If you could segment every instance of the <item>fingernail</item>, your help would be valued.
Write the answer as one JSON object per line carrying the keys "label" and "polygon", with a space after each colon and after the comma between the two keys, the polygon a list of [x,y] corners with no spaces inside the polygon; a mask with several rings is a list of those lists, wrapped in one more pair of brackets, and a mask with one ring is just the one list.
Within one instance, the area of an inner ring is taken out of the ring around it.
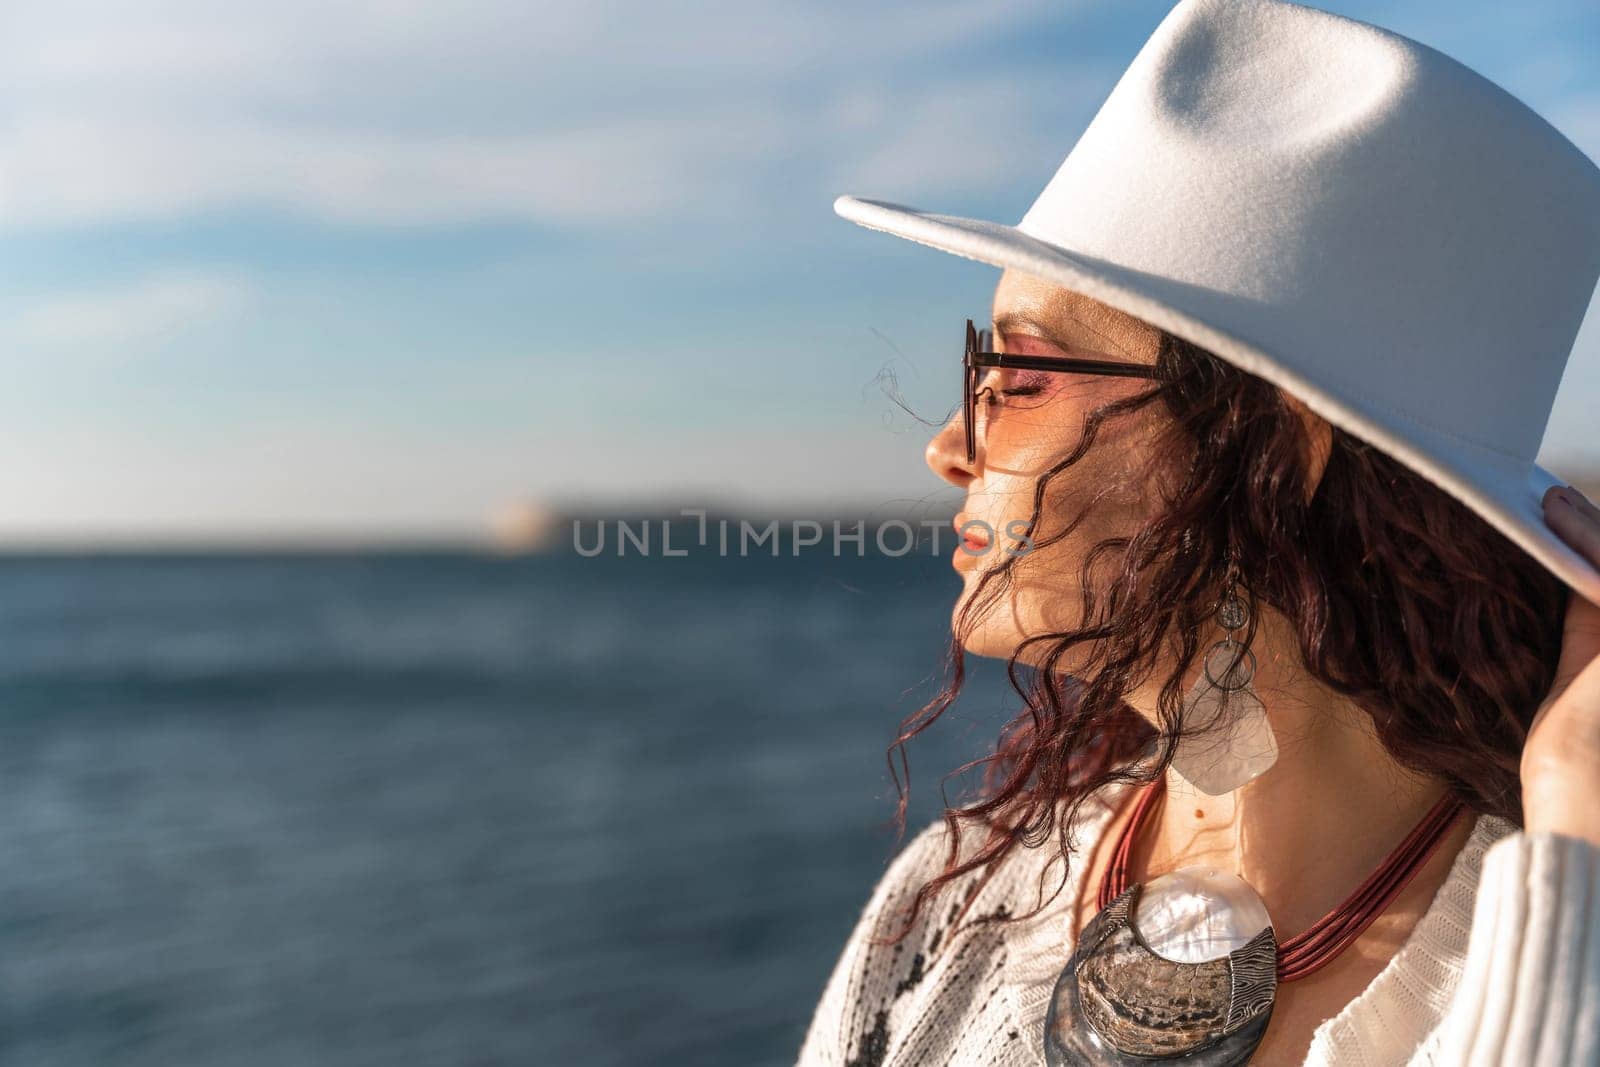
{"label": "fingernail", "polygon": [[1555,502],[1570,508],[1574,506],[1572,499],[1570,498],[1565,489],[1557,489],[1552,495]]}

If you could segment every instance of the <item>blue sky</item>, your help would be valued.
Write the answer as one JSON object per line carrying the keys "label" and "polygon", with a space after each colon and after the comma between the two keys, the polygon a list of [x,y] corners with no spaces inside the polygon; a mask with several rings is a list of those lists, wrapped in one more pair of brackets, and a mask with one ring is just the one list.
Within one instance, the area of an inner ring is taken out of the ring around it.
{"label": "blue sky", "polygon": [[[939,500],[950,495],[921,464],[927,429],[885,395],[887,377],[920,416],[942,419],[957,398],[956,329],[986,312],[998,270],[850,225],[830,209],[840,192],[1013,222],[1021,217],[1170,3],[1124,0],[821,3],[713,0],[674,5],[595,0],[326,3],[207,0],[13,0],[0,18],[0,352],[7,386],[0,393],[0,542],[49,538],[474,535],[516,501],[649,496],[676,504]],[[1394,0],[1320,5],[1423,39],[1503,84],[1600,159],[1600,4],[1567,0],[1531,5]],[[1600,324],[1590,311],[1539,458],[1568,478],[1600,463]]]}

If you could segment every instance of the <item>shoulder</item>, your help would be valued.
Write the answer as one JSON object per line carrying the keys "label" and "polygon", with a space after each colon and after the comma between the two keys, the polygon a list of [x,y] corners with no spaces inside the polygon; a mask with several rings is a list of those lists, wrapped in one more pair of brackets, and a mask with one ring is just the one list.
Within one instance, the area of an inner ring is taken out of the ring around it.
{"label": "shoulder", "polygon": [[[918,828],[890,858],[869,893],[845,948],[845,955],[901,954],[900,946],[885,946],[872,943],[873,939],[892,936],[901,930],[919,890],[944,872],[951,852],[952,834],[948,824],[942,816]],[[970,881],[978,872],[966,872],[945,885],[926,901],[904,941],[913,944],[929,931],[932,908],[948,896],[957,894],[962,883]],[[974,846],[969,842],[974,830],[963,827],[959,839],[959,860],[963,862],[971,856]]]}
{"label": "shoulder", "polygon": [[1492,838],[1479,855],[1479,883],[1460,978],[1446,1011],[1410,1063],[1433,1065],[1486,1062],[1549,1065],[1600,1062],[1600,895],[1600,846],[1583,839],[1545,832],[1529,834],[1499,820],[1487,829]]}
{"label": "shoulder", "polygon": [[[938,916],[952,915],[970,898],[985,911],[1000,908],[1014,913],[1023,902],[1019,890],[1026,886],[1034,889],[1041,869],[1060,864],[1062,857],[1054,831],[1041,842],[1029,844],[1019,841],[990,868],[981,866],[956,877],[933,900],[944,905]],[[919,888],[945,871],[952,852],[952,836],[949,823],[942,816],[920,827],[893,857],[875,885],[861,919],[875,919],[882,932],[899,929],[894,924]],[[1114,782],[1110,787],[1085,798],[1073,844],[1075,852],[1093,845],[1108,815],[1128,786]],[[958,864],[968,862],[981,850],[984,831],[974,823],[962,823],[956,844]],[[933,916],[926,908],[912,931],[928,928]],[[1055,825],[1058,830],[1066,815],[1065,804],[1058,804]],[[933,933],[948,924],[948,920],[933,923]]]}
{"label": "shoulder", "polygon": [[[944,871],[951,850],[952,836],[949,823],[941,816],[924,825],[912,834],[892,857],[875,885],[868,903],[869,912],[877,904],[880,911],[913,895],[920,886]],[[963,826],[960,837],[960,860],[965,861],[972,852],[971,837],[974,831]]]}
{"label": "shoulder", "polygon": [[874,890],[874,895],[893,893],[907,883],[933,876],[943,869],[949,852],[951,836],[948,822],[942,816],[932,820],[914,832],[890,859]]}
{"label": "shoulder", "polygon": [[[942,816],[919,829],[891,859],[873,889],[841,953],[813,1015],[798,1061],[799,1067],[837,1067],[864,1062],[896,1067],[932,1062],[966,1062],[959,1053],[963,1044],[978,1041],[987,1049],[988,1032],[1002,1018],[1003,999],[988,995],[997,990],[994,967],[998,946],[991,938],[955,937],[958,916],[963,926],[991,906],[988,899],[973,899],[981,885],[992,893],[1014,867],[1011,855],[1004,857],[986,883],[983,865],[956,876],[925,899],[914,920],[908,922],[919,889],[945,871],[953,838]],[[963,825],[957,841],[959,863],[967,861],[978,847],[983,828]]]}
{"label": "shoulder", "polygon": [[1480,914],[1485,907],[1496,910],[1494,885],[1501,879],[1494,873],[1523,837],[1513,822],[1496,815],[1477,814],[1473,830],[1452,861],[1449,873],[1400,949],[1366,988],[1316,1030],[1305,1063],[1318,1065],[1351,1062],[1395,1062],[1401,1049],[1419,1049],[1414,1063],[1444,1063],[1426,1049],[1448,1036],[1453,1024],[1442,1025],[1447,1011],[1458,998],[1472,996],[1471,988],[1489,973],[1468,962],[1469,944],[1495,925],[1495,917]]}
{"label": "shoulder", "polygon": [[844,1067],[847,1063],[884,1062],[891,1036],[898,1033],[904,1021],[904,994],[916,986],[927,969],[927,906],[905,938],[889,946],[874,941],[897,933],[919,887],[943,871],[950,835],[942,816],[918,829],[891,858],[873,887],[839,955],[813,1013],[800,1050],[797,1067]]}
{"label": "shoulder", "polygon": [[[1060,858],[1054,836],[1035,846],[1018,841],[997,863],[961,873],[926,898],[914,921],[906,924],[919,889],[946,870],[952,847],[951,830],[942,816],[920,827],[894,855],[874,886],[836,965],[812,1019],[799,1062],[806,1067],[824,1067],[867,1059],[887,1066],[931,1062],[1007,1062],[996,1051],[1029,1048],[1008,992],[1012,954],[1032,955],[1032,942],[1060,929],[1046,918],[1024,925],[980,920],[1009,918],[1034,907],[1041,871]],[[956,844],[958,864],[967,862],[983,847],[983,827],[962,822]],[[1096,823],[1100,798],[1090,797],[1083,810],[1087,825]]]}

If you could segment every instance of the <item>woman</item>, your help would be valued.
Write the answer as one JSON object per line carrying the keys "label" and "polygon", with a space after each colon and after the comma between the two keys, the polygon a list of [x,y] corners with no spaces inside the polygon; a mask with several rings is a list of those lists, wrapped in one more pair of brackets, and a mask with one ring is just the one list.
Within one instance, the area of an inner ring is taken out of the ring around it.
{"label": "woman", "polygon": [[956,698],[961,650],[1008,659],[1027,707],[1004,731],[976,804],[948,811],[903,848],[876,887],[828,982],[801,1049],[800,1064],[1051,1063],[1580,1064],[1600,1060],[1600,509],[1531,462],[1600,264],[1600,170],[1517,101],[1439,53],[1373,27],[1277,0],[1185,1],[1164,21],[1018,228],[843,197],[835,209],[863,224],[1006,268],[993,297],[993,338],[967,324],[965,404],[927,446],[934,473],[965,491],[954,563],[966,582],[953,616],[955,687],[906,725],[899,747]]}

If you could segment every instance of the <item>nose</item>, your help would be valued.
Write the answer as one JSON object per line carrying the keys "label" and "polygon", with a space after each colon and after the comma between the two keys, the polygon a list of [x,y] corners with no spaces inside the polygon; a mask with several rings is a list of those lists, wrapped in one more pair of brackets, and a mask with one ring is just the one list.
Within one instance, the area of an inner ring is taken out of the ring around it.
{"label": "nose", "polygon": [[[932,438],[925,449],[925,460],[932,471],[944,481],[961,488],[967,487],[976,477],[975,464],[967,463],[963,414],[958,410]],[[977,451],[981,454],[981,442]]]}

